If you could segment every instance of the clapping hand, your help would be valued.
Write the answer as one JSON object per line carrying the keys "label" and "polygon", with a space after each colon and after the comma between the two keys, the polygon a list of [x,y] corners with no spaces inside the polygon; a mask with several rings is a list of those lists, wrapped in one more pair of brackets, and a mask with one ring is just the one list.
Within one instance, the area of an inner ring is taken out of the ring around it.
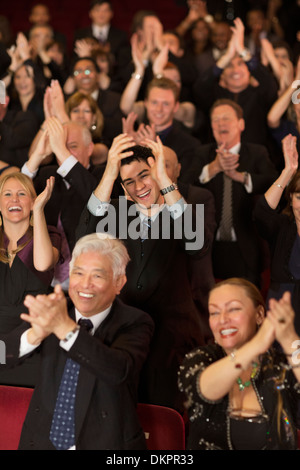
{"label": "clapping hand", "polygon": [[155,125],[146,125],[142,123],[139,126],[137,130],[134,129],[134,125],[138,117],[137,113],[130,112],[126,118],[122,118],[122,124],[123,132],[131,136],[134,141],[136,145],[142,145],[142,142],[146,139],[150,139],[155,141],[156,137]]}
{"label": "clapping hand", "polygon": [[33,207],[33,213],[35,213],[39,211],[43,211],[45,206],[49,200],[52,194],[55,182],[55,179],[52,175],[48,180],[47,178],[46,186],[43,192],[39,194],[35,200]]}
{"label": "clapping hand", "polygon": [[224,145],[221,145],[217,150],[217,152],[216,159],[222,171],[227,174],[229,173],[229,175],[238,168],[239,164],[239,156],[238,154],[234,154],[226,150]]}
{"label": "clapping hand", "polygon": [[291,172],[293,174],[297,171],[298,167],[298,158],[297,143],[297,139],[296,137],[291,135],[292,134],[288,134],[282,141],[282,147],[284,156],[285,164],[285,168]]}
{"label": "clapping hand", "polygon": [[151,139],[145,139],[141,143],[147,147],[151,148],[153,154],[155,158],[149,157],[148,159],[148,163],[151,169],[151,174],[153,179],[157,182],[160,187],[164,187],[172,184],[167,174],[165,162],[164,149],[163,145],[159,137],[157,136],[155,142]]}
{"label": "clapping hand", "polygon": [[284,348],[290,349],[293,342],[297,337],[294,326],[295,313],[292,307],[291,302],[291,296],[290,292],[285,292],[280,300],[270,299],[269,304],[269,309],[267,313],[267,317],[273,325],[275,332],[275,336],[277,340],[281,345]]}
{"label": "clapping hand", "polygon": [[125,133],[117,136],[113,141],[112,145],[109,150],[107,160],[105,175],[109,175],[113,180],[116,180],[119,174],[121,164],[121,160],[130,156],[134,153],[129,150],[135,143],[131,135]]}
{"label": "clapping hand", "polygon": [[31,324],[34,335],[37,338],[43,339],[50,334],[53,333],[60,339],[64,338],[67,332],[74,328],[75,322],[69,317],[67,307],[67,301],[60,285],[55,285],[54,292],[48,295],[39,295],[35,297],[28,295],[24,301],[24,305],[28,308],[29,312],[28,314],[23,313],[21,317],[23,320]]}

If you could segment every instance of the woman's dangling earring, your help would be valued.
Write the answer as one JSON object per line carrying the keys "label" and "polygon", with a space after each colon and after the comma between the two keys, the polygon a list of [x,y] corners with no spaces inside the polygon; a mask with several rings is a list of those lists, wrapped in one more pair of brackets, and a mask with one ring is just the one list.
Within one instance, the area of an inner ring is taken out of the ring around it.
{"label": "woman's dangling earring", "polygon": [[2,214],[0,211],[0,227],[3,225]]}
{"label": "woman's dangling earring", "polygon": [[92,123],[91,130],[94,131],[95,131],[97,127],[95,123],[93,125]]}

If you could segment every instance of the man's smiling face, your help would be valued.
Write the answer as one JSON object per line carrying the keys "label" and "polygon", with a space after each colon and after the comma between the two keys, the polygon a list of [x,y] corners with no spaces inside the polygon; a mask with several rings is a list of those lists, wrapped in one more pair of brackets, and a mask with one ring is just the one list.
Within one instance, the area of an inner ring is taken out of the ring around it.
{"label": "man's smiling face", "polygon": [[163,201],[159,188],[156,182],[152,177],[150,168],[145,161],[135,161],[135,160],[128,164],[121,166],[120,171],[121,180],[126,196],[141,207],[149,209],[153,204],[161,204]]}

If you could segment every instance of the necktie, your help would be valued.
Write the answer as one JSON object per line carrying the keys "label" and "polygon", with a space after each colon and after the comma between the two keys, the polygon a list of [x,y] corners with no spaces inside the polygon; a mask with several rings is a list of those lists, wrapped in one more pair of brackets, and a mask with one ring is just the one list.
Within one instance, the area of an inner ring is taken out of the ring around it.
{"label": "necktie", "polygon": [[[57,397],[50,432],[50,439],[57,450],[66,450],[75,445],[75,408],[76,390],[80,367],[81,366],[70,358],[68,358],[66,362]],[[89,331],[94,327],[90,320],[81,318],[78,323]]]}
{"label": "necktie", "polygon": [[220,240],[227,241],[232,241],[231,229],[232,231],[232,179],[223,173],[223,181],[224,185],[223,194],[223,198],[222,215],[219,228]]}
{"label": "necktie", "polygon": [[103,30],[99,30],[97,40],[98,38],[99,43],[103,45],[106,41],[106,39],[105,32]]}
{"label": "necktie", "polygon": [[140,235],[141,239],[142,243],[143,242],[150,237],[149,236],[151,228],[151,218],[144,218],[141,223]]}

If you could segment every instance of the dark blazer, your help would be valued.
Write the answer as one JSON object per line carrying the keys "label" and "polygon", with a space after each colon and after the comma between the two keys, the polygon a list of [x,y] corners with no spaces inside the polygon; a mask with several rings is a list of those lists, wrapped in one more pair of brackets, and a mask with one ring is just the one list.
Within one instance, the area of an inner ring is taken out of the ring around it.
{"label": "dark blazer", "polygon": [[164,135],[160,136],[164,145],[174,150],[181,165],[181,171],[179,179],[180,182],[188,184],[192,184],[195,179],[195,167],[200,158],[201,144],[200,140],[199,140],[188,133],[178,121],[174,120],[172,126],[165,136]]}
{"label": "dark blazer", "polygon": [[[253,209],[255,202],[256,196],[263,194],[278,176],[274,166],[268,157],[268,153],[265,147],[257,144],[242,143],[241,147],[238,171],[247,171],[251,176],[254,191],[250,194],[246,191],[243,184],[233,181],[232,197],[233,203],[233,225],[237,238],[237,242],[247,265],[255,271],[258,269],[259,257],[259,241],[255,225],[253,222]],[[219,227],[222,214],[223,190],[223,173],[220,173],[203,186],[211,191],[215,198],[216,219],[217,227]],[[215,159],[216,151],[216,144],[208,144],[202,147],[201,156],[201,160],[196,175],[200,175],[204,166]]]}
{"label": "dark blazer", "polygon": [[[81,450],[131,450],[146,449],[144,435],[139,423],[136,411],[137,387],[140,369],[147,355],[149,344],[153,330],[153,323],[150,317],[141,311],[125,305],[117,298],[113,304],[111,312],[96,331],[92,338],[83,328],[68,353],[60,347],[58,338],[52,334],[41,344],[41,359],[42,363],[39,380],[34,392],[23,427],[19,446],[19,450],[54,450],[49,435],[54,408],[60,382],[67,357],[71,358],[80,364],[80,369],[76,400],[75,424],[76,430],[76,449]],[[9,347],[7,354],[17,356],[19,337],[15,337]],[[73,308],[69,312],[73,317]]]}
{"label": "dark blazer", "polygon": [[[297,240],[297,227],[294,219],[290,219],[288,215],[280,212],[279,208],[273,210],[268,204],[265,197],[261,196],[258,200],[254,209],[254,219],[260,235],[267,241],[269,249],[270,259],[270,282],[268,298],[280,299],[284,291],[289,290],[292,294],[291,298],[293,307],[296,313],[295,318],[295,327],[298,334],[300,334],[300,290],[299,273],[294,272],[293,270],[297,264],[297,257],[292,252]],[[294,265],[291,272],[290,260],[292,260]]]}
{"label": "dark blazer", "polygon": [[[209,239],[205,232],[204,245],[202,249],[187,246],[188,240],[183,229],[181,239],[175,237],[176,229],[171,219],[170,237],[163,239],[162,234],[162,219],[165,215],[166,208],[156,220],[154,225],[160,237],[146,240],[142,243],[140,238],[133,238],[130,229],[140,223],[135,204],[123,198],[122,203],[118,200],[112,200],[110,207],[113,225],[101,228],[100,224],[108,219],[93,216],[85,207],[77,231],[77,238],[96,231],[109,231],[114,235],[124,240],[131,260],[127,268],[127,282],[121,293],[122,300],[129,305],[140,308],[150,314],[155,323],[155,331],[151,346],[150,353],[144,371],[142,386],[146,388],[140,393],[141,400],[173,407],[178,406],[177,375],[178,366],[183,355],[191,349],[194,344],[204,344],[204,337],[198,311],[194,301],[188,271],[188,257],[203,257],[209,248]],[[190,228],[196,229],[191,219]],[[126,218],[126,213],[130,210],[130,215]],[[180,218],[179,224],[183,223],[184,219]],[[125,217],[120,220],[120,214]]]}
{"label": "dark blazer", "polygon": [[114,138],[119,135],[122,131],[122,120],[123,114],[120,108],[120,101],[121,95],[117,92],[109,90],[100,90],[99,88],[99,93],[98,97],[97,102],[99,108],[103,114],[104,118],[104,126],[102,134],[102,138],[103,142],[110,146]]}
{"label": "dark blazer", "polygon": [[178,185],[180,192],[188,204],[204,204],[204,222],[206,229],[206,236],[209,238],[210,246],[205,255],[200,258],[188,256],[188,271],[192,289],[193,298],[199,312],[203,331],[206,331],[206,335],[209,339],[211,336],[211,332],[208,323],[208,294],[210,290],[214,285],[215,281],[213,272],[211,247],[212,247],[216,227],[215,214],[215,207],[214,196],[208,189],[192,185],[188,185],[179,182]]}
{"label": "dark blazer", "polygon": [[52,195],[45,208],[45,214],[48,225],[57,226],[59,214],[61,213],[61,220],[68,242],[71,252],[75,244],[75,232],[79,221],[80,215],[88,200],[92,191],[93,191],[99,182],[103,174],[104,166],[95,166],[91,165],[87,170],[78,162],[72,169],[64,179],[69,183],[70,187],[68,190],[62,177],[57,172],[58,166],[54,165],[41,167],[34,181],[35,188],[38,194],[45,189],[46,181],[50,176],[55,176],[55,183]]}

